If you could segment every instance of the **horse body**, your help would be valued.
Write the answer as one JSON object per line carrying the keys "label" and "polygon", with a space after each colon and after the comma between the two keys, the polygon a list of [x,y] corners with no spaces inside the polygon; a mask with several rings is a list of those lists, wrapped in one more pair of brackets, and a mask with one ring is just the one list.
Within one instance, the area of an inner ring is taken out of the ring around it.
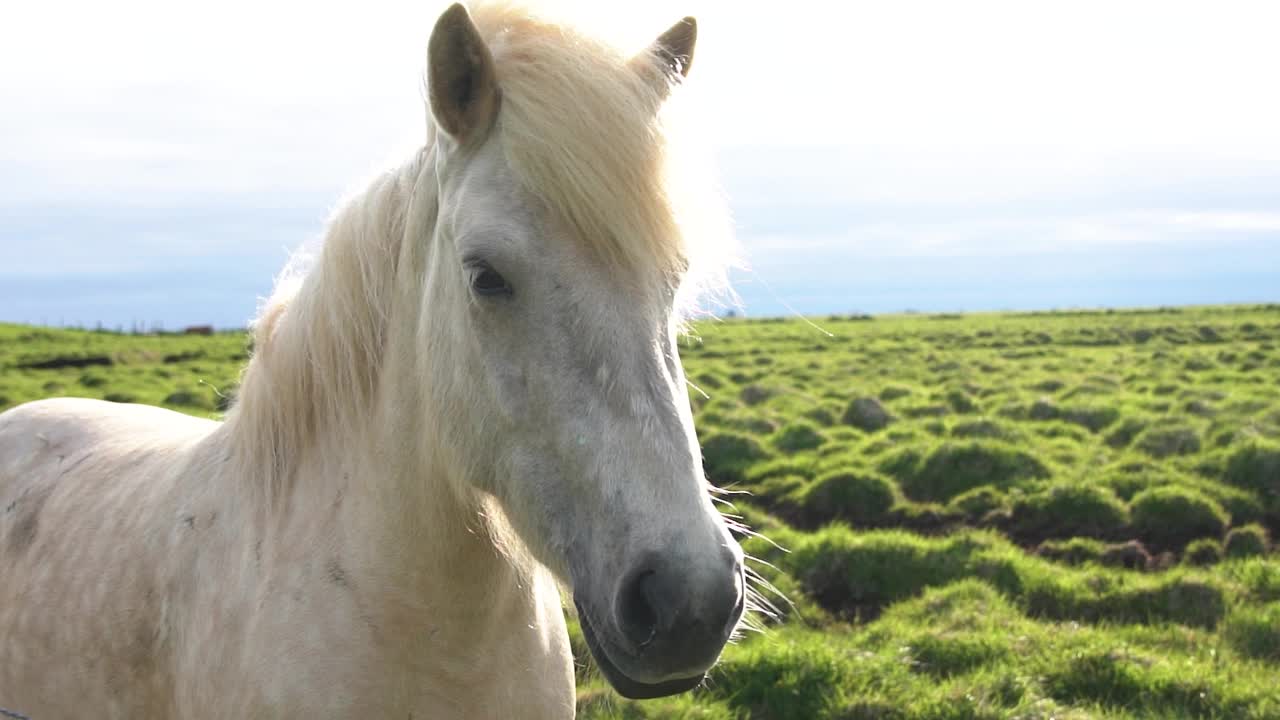
{"label": "horse body", "polygon": [[321,252],[299,280],[282,279],[254,326],[254,352],[224,423],[194,419],[157,409],[66,398],[27,404],[0,415],[0,704],[42,720],[66,717],[287,717],[562,718],[574,716],[574,680],[559,588],[571,589],[587,644],[609,683],[628,698],[667,695],[698,686],[742,616],[746,600],[741,550],[712,504],[702,470],[676,339],[696,252],[686,234],[708,234],[682,207],[702,207],[677,188],[690,176],[669,157],[663,107],[691,61],[695,25],[686,18],[637,55],[627,55],[503,2],[446,10],[432,33],[428,55],[429,122],[426,145],[404,165],[379,177],[331,220]]}
{"label": "horse body", "polygon": [[[572,673],[556,584],[543,572],[520,575],[480,534],[463,533],[453,549],[422,555],[395,570],[360,516],[373,505],[349,494],[362,485],[325,482],[333,473],[316,474],[279,520],[267,523],[252,511],[233,479],[217,470],[227,464],[226,434],[218,424],[155,408],[59,398],[27,404],[0,416],[0,497],[10,498],[3,525],[4,582],[0,584],[0,690],[7,705],[34,717],[344,717],[357,715],[407,717],[564,717],[572,714]],[[495,675],[494,661],[522,657],[525,666]],[[432,567],[432,557],[467,569]]]}

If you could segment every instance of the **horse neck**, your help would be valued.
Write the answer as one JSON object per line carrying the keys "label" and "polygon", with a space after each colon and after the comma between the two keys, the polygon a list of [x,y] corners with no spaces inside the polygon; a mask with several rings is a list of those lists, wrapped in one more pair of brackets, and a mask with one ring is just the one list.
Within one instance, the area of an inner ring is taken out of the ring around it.
{"label": "horse neck", "polygon": [[[423,299],[428,293],[422,284],[430,275],[435,250],[427,239],[432,238],[439,213],[433,174],[434,158],[429,152],[423,159],[431,180],[415,191],[412,205],[406,212],[404,235],[412,240],[401,247],[397,290],[388,313],[384,361],[369,427],[374,430],[368,438],[368,465],[379,467],[378,478],[362,492],[370,507],[361,520],[382,537],[382,551],[407,552],[406,558],[386,558],[405,586],[418,585],[414,598],[429,600],[437,611],[450,606],[459,608],[467,619],[479,618],[477,607],[494,608],[513,577],[526,578],[540,569],[519,549],[519,542],[503,542],[508,533],[500,512],[465,480],[467,459],[452,455],[438,443],[437,425],[449,419],[431,416],[425,388],[430,383],[451,381],[422,346],[424,333],[435,332],[422,326]],[[473,624],[459,621],[458,628]]]}

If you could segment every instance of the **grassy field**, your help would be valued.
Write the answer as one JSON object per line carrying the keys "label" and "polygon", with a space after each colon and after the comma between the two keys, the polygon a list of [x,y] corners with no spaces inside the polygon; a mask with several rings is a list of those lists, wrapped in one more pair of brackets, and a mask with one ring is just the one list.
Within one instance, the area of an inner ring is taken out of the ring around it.
{"label": "grassy field", "polygon": [[[780,617],[730,648],[704,688],[687,696],[641,703],[621,702],[595,674],[575,627],[571,632],[580,659],[581,718],[963,719],[970,718],[1280,718],[1280,556],[1273,547],[1280,522],[1280,305],[1105,312],[814,319],[826,334],[798,320],[700,323],[683,348],[708,474],[718,484],[739,491],[734,512],[766,537],[743,538]],[[39,396],[75,395],[158,404],[208,417],[224,408],[246,356],[245,336],[134,337],[0,325],[0,409]]]}

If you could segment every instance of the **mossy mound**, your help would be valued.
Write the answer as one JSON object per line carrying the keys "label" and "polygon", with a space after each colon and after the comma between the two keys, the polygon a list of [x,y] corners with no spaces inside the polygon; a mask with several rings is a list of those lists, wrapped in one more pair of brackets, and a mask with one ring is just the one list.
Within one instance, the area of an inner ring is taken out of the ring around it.
{"label": "mossy mound", "polygon": [[749,385],[740,390],[739,397],[743,404],[750,406],[758,405],[768,400],[777,394],[776,389],[755,385]]}
{"label": "mossy mound", "polygon": [[79,384],[86,388],[98,388],[108,384],[108,378],[100,374],[86,373],[79,377]]}
{"label": "mossy mound", "polygon": [[[839,694],[836,689],[849,681],[849,668],[841,653],[830,648],[824,649],[807,643],[802,645],[785,645],[755,649],[729,655],[716,667],[717,687],[722,687],[728,702],[742,713],[734,717],[745,717],[749,708],[750,716],[782,720],[809,720],[813,718],[828,717]],[[699,717],[695,715],[682,715],[678,717]]]}
{"label": "mossy mound", "polygon": [[1184,560],[1187,564],[1197,566],[1208,566],[1220,562],[1223,556],[1223,544],[1213,538],[1201,538],[1188,543],[1183,556]]}
{"label": "mossy mound", "polygon": [[950,428],[950,433],[953,437],[962,438],[986,438],[1006,440],[1012,440],[1020,437],[1020,433],[1009,425],[989,418],[977,418],[958,422]]}
{"label": "mossy mound", "polygon": [[[745,473],[745,478],[748,485],[755,486],[768,480],[772,477],[794,475],[809,479],[815,476],[816,460],[810,454],[790,457],[780,457],[766,460],[756,461]],[[705,442],[703,446],[704,458],[706,454]],[[758,450],[765,453],[763,446]]]}
{"label": "mossy mound", "polygon": [[1101,432],[1117,422],[1120,418],[1120,410],[1113,406],[1105,406],[1088,405],[1082,406],[1063,407],[1058,415],[1064,421],[1082,426],[1095,433]]}
{"label": "mossy mound", "polygon": [[1124,418],[1118,425],[1109,430],[1105,436],[1105,442],[1110,446],[1117,449],[1127,447],[1132,444],[1134,440],[1147,429],[1149,423],[1146,419],[1137,417]]}
{"label": "mossy mound", "polygon": [[1090,562],[1101,563],[1107,547],[1103,542],[1088,538],[1073,538],[1065,540],[1047,540],[1036,547],[1034,554],[1047,559],[1072,565],[1080,565]]}
{"label": "mossy mound", "polygon": [[718,423],[725,429],[749,434],[764,436],[774,433],[778,428],[778,423],[768,418],[749,413],[737,412],[724,415]]}
{"label": "mossy mound", "polygon": [[1227,462],[1224,479],[1234,486],[1255,491],[1264,496],[1273,507],[1280,507],[1280,444],[1260,439],[1256,439],[1232,453]]}
{"label": "mossy mound", "polygon": [[971,395],[967,392],[961,389],[953,389],[948,391],[945,398],[947,406],[955,413],[964,414],[974,413],[979,411],[979,407]]}
{"label": "mossy mound", "polygon": [[1196,490],[1179,486],[1163,486],[1149,489],[1135,495],[1130,506],[1134,529],[1145,541],[1161,547],[1181,548],[1192,540],[1204,537],[1220,537],[1230,522],[1229,514],[1216,502]]}
{"label": "mossy mound", "polygon": [[739,433],[727,432],[711,433],[702,442],[704,469],[713,483],[724,484],[743,481],[743,472],[752,464],[770,457],[770,453],[753,437]]}
{"label": "mossy mound", "polygon": [[1136,447],[1151,456],[1159,459],[1177,455],[1182,456],[1198,453],[1202,447],[1200,435],[1194,429],[1187,427],[1158,427],[1146,429],[1137,439]]}
{"label": "mossy mound", "polygon": [[819,477],[806,490],[802,499],[802,516],[804,524],[813,527],[838,519],[857,525],[881,525],[885,523],[887,513],[899,500],[899,491],[892,479],[873,471],[858,470],[854,471],[839,471]]}
{"label": "mossy mound", "polygon": [[1223,545],[1226,556],[1232,558],[1242,558],[1262,556],[1268,552],[1270,544],[1267,530],[1257,523],[1231,529],[1227,534]]}
{"label": "mossy mound", "polygon": [[907,639],[907,647],[916,672],[922,672],[940,678],[947,678],[965,674],[979,668],[999,662],[1013,655],[1013,649],[1006,638],[997,636],[980,637],[970,636],[942,635],[930,633],[919,633]]}
{"label": "mossy mound", "polygon": [[985,485],[964,492],[951,499],[947,505],[948,509],[972,522],[980,522],[991,514],[1006,509],[1009,503],[1008,498],[1004,492],[990,485]]}
{"label": "mossy mound", "polygon": [[1113,539],[1122,536],[1130,521],[1128,508],[1109,488],[1073,483],[1056,483],[1043,491],[1018,498],[1012,505],[1008,529],[1017,538],[1025,542],[1032,542],[1052,538],[1067,538],[1079,536],[1103,539]]}
{"label": "mossy mound", "polygon": [[838,411],[822,406],[817,406],[805,410],[802,414],[803,417],[816,423],[824,427],[830,427],[836,424],[837,421]]}
{"label": "mossy mound", "polygon": [[786,453],[795,453],[818,448],[826,442],[826,437],[814,424],[806,422],[794,422],[780,429],[771,440],[772,445],[779,450]]}
{"label": "mossy mound", "polygon": [[1145,546],[1140,541],[1133,540],[1122,543],[1107,545],[1099,559],[1103,565],[1135,570],[1147,569],[1153,565],[1154,559]]}
{"label": "mossy mound", "polygon": [[191,390],[180,390],[170,394],[164,398],[163,403],[167,405],[188,409],[213,410],[215,406],[208,393]]}
{"label": "mossy mound", "polygon": [[905,494],[915,500],[931,502],[945,502],[965,491],[985,485],[1007,487],[1026,480],[1047,478],[1051,475],[1049,468],[1032,454],[1001,442],[986,440],[945,441],[923,456],[909,449],[888,458],[879,466],[882,471],[896,478]]}
{"label": "mossy mound", "polygon": [[892,401],[912,394],[911,388],[898,385],[893,385],[883,388],[879,395],[879,399],[886,402]]}
{"label": "mossy mound", "polygon": [[1053,399],[1049,397],[1041,397],[1032,403],[1026,410],[1025,415],[1028,419],[1040,421],[1058,419],[1060,411]]}
{"label": "mossy mound", "polygon": [[893,421],[893,417],[876,398],[862,397],[850,401],[842,417],[842,422],[867,432],[873,432],[885,428]]}

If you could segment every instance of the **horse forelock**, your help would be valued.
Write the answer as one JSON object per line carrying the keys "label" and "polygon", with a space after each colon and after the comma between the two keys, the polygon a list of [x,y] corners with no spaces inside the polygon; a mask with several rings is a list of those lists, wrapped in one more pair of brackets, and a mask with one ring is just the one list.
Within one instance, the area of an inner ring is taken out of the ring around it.
{"label": "horse forelock", "polygon": [[522,187],[542,201],[611,272],[623,278],[649,272],[686,286],[680,298],[692,307],[702,290],[725,289],[724,271],[734,255],[726,205],[710,173],[710,163],[678,76],[660,71],[661,61],[648,45],[638,45],[607,29],[577,25],[515,1],[473,2],[472,16],[493,55],[502,100],[496,130],[507,164]]}

